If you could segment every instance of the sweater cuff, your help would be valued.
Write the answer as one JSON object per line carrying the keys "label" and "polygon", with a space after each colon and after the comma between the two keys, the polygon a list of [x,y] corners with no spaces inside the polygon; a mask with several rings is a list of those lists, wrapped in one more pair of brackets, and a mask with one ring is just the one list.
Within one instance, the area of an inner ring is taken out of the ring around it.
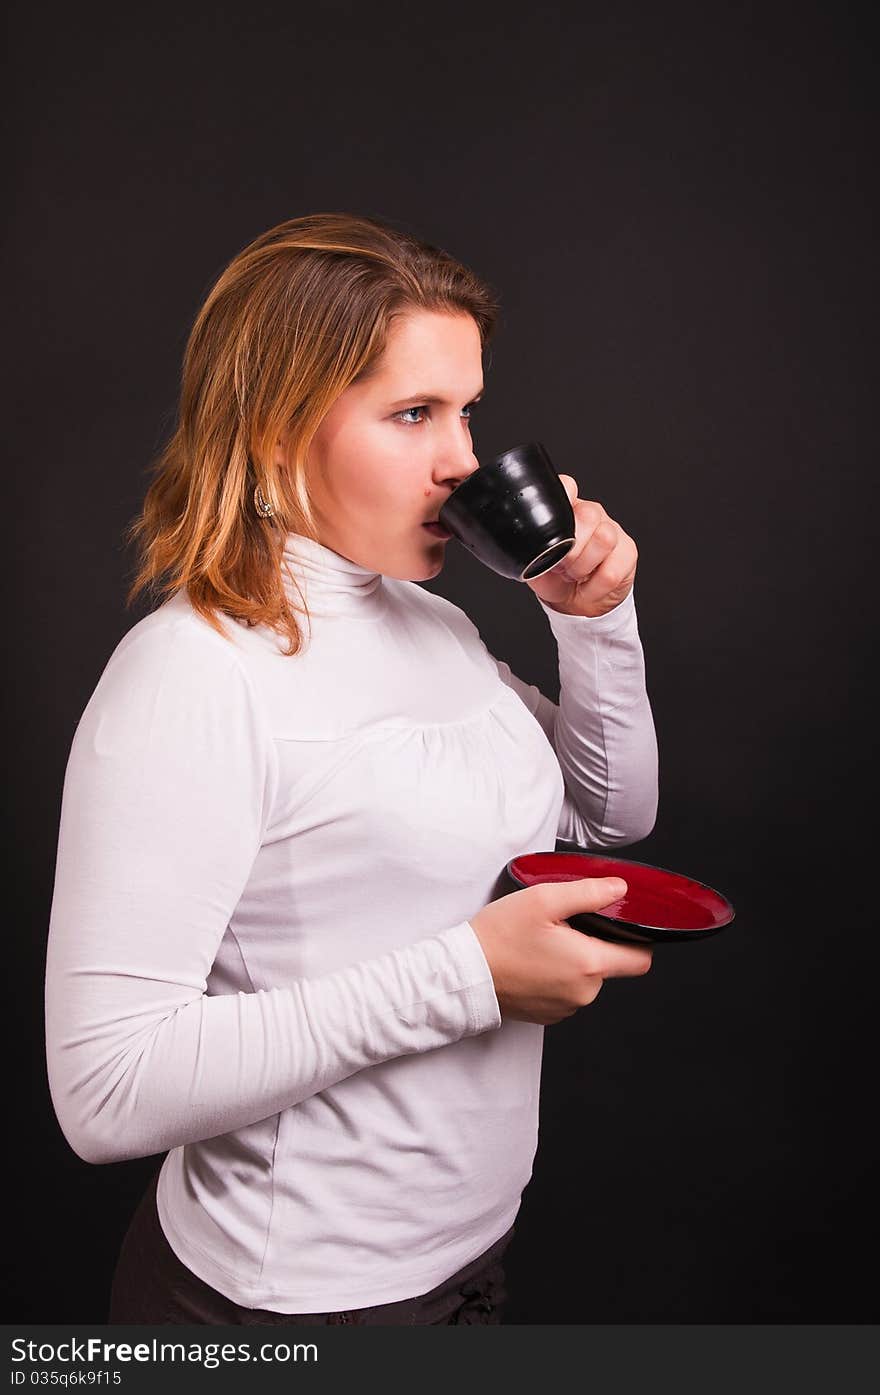
{"label": "sweater cuff", "polygon": [[627,597],[615,607],[603,615],[593,617],[578,615],[571,615],[555,610],[540,598],[536,597],[547,615],[554,633],[573,632],[577,630],[599,634],[623,633],[636,628],[636,618],[634,590],[631,590]]}
{"label": "sweater cuff", "polygon": [[459,970],[461,986],[467,1002],[471,1024],[471,1033],[475,1034],[500,1027],[502,1020],[491,971],[477,935],[467,920],[437,935],[444,944]]}

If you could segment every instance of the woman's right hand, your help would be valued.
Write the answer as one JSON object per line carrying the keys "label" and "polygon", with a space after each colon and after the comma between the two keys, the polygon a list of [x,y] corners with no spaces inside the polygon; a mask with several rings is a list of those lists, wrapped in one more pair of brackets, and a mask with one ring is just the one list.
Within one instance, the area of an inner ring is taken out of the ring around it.
{"label": "woman's right hand", "polygon": [[478,938],[490,968],[502,1017],[550,1026],[595,1000],[605,978],[644,975],[652,965],[652,947],[617,944],[586,935],[566,924],[566,916],[601,909],[624,896],[627,884],[620,878],[608,877],[539,884],[503,896],[484,907],[468,921]]}

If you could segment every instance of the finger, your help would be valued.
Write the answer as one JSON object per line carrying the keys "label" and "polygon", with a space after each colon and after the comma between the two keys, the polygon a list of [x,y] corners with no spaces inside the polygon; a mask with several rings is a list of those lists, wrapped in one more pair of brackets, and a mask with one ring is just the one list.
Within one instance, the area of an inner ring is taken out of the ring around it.
{"label": "finger", "polygon": [[576,480],[570,475],[560,475],[559,478],[565,489],[570,502],[573,506],[578,497],[578,485]]}
{"label": "finger", "polygon": [[578,596],[580,604],[588,604],[593,600],[599,600],[632,583],[637,563],[637,551],[634,544],[628,539],[618,546],[590,573],[580,581]]}
{"label": "finger", "polygon": [[611,556],[618,544],[623,531],[612,520],[605,518],[598,523],[592,533],[577,550],[573,548],[563,561],[560,570],[570,580],[581,581],[587,578]]}
{"label": "finger", "polygon": [[621,899],[627,892],[627,884],[620,876],[599,878],[580,878],[562,882],[541,883],[539,888],[551,915],[560,921],[578,913],[599,910]]}
{"label": "finger", "polygon": [[640,976],[648,972],[652,966],[653,948],[648,945],[623,945],[594,939],[593,946],[602,946],[601,950],[591,950],[590,973],[599,973],[604,978]]}

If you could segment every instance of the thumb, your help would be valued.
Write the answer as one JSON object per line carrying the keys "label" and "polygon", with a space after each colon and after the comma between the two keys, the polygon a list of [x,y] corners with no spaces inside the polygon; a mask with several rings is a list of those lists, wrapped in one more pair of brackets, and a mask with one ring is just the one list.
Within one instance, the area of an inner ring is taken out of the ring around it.
{"label": "thumb", "polygon": [[597,911],[619,900],[626,894],[627,884],[621,877],[584,878],[543,884],[543,892],[549,896],[551,911],[560,919],[565,919],[572,915],[584,912]]}

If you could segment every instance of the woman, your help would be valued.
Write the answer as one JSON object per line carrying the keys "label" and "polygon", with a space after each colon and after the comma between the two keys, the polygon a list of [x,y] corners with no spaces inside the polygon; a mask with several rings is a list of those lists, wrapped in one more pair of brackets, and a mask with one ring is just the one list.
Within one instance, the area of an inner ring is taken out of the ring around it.
{"label": "woman", "polygon": [[625,888],[614,878],[538,887],[492,900],[499,871],[514,854],[553,846],[557,836],[603,847],[644,838],[656,817],[657,756],[632,593],[637,548],[624,531],[562,475],[576,512],[577,542],[562,567],[528,583],[556,636],[560,663],[559,706],[493,658],[462,610],[417,584],[441,572],[446,542],[430,528],[448,494],[477,467],[468,422],[483,389],[481,360],[498,312],[490,289],[446,253],[371,219],[333,213],[292,219],[263,234],[229,263],[196,318],[185,356],[179,419],[132,530],[142,558],[131,596],[151,585],[161,603],[118,644],[77,727],[66,773],[47,961],[47,1050],[53,1105],[72,1149],[94,1164],[166,1153],[129,1227],[113,1282],[111,1322],[444,1324],[500,1320],[504,1253],[535,1156],[543,1028],[593,1001],[606,977],[644,974],[651,951],[604,943],[571,929],[565,916],[611,903]]}

